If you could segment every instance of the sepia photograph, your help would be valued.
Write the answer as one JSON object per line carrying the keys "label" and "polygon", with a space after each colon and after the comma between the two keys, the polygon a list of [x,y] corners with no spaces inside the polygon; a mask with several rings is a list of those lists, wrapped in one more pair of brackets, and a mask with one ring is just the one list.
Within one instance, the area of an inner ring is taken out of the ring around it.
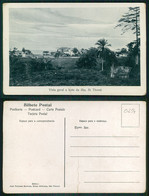
{"label": "sepia photograph", "polygon": [[[83,4],[62,4],[58,3],[56,4],[48,4],[48,6],[37,4],[26,5],[14,4],[6,4],[4,7],[4,18],[8,23],[6,31],[7,48],[5,52],[6,56],[6,63],[7,69],[5,74],[7,74],[7,84],[9,88],[21,87],[30,88],[34,87],[39,89],[43,87],[51,87],[52,89],[56,87],[63,87],[66,94],[68,93],[66,87],[77,87],[80,94],[80,87],[84,87],[86,93],[86,87],[96,87],[90,89],[90,93],[95,94],[103,91],[104,87],[119,87],[128,88],[141,87],[142,85],[145,90],[145,71],[146,67],[145,58],[145,36],[145,20],[141,20],[141,13],[146,10],[144,4],[135,4],[129,3],[124,6],[117,3],[113,4]],[[144,26],[141,30],[141,21]],[[124,93],[117,91],[118,95]],[[146,18],[142,13],[142,19]],[[141,60],[142,55],[143,61]]]}

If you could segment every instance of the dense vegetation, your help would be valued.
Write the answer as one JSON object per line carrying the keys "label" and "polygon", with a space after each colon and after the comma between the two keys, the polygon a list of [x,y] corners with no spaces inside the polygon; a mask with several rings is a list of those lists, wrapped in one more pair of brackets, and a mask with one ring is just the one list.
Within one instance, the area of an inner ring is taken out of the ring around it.
{"label": "dense vegetation", "polygon": [[88,68],[84,67],[80,68],[76,65],[77,58],[72,58],[68,57],[70,58],[63,58],[53,59],[53,60],[46,63],[43,59],[30,59],[16,58],[12,60],[11,59],[10,74],[10,86],[86,86],[84,85],[91,86],[132,86],[139,85],[139,81],[136,77],[124,79],[116,77],[117,78],[110,78],[109,72],[107,73],[103,71],[102,73],[100,64],[95,66],[96,67]]}

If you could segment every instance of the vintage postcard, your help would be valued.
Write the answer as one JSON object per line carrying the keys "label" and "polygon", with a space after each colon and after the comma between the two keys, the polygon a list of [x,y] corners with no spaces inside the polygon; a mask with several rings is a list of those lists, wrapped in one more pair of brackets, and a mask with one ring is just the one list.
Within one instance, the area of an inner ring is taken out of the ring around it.
{"label": "vintage postcard", "polygon": [[143,193],[146,189],[146,102],[119,101],[115,102],[97,101],[29,101],[6,101],[4,105],[3,132],[3,191],[6,193]]}
{"label": "vintage postcard", "polygon": [[5,3],[3,7],[3,93],[6,95],[146,95],[146,7],[144,3]]}

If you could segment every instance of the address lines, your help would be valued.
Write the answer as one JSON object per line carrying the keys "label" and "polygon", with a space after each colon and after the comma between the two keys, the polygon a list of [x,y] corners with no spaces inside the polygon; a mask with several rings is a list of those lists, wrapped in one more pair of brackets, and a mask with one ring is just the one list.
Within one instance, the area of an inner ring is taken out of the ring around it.
{"label": "address lines", "polygon": [[100,136],[102,135],[98,136],[100,135],[94,136],[90,136],[92,135],[84,136],[86,135],[82,136],[84,135],[78,136],[76,136],[74,135],[69,137],[74,138],[101,138],[99,137],[104,138],[102,137],[109,138],[118,138],[116,137],[123,138],[139,138],[139,136],[131,136],[133,135],[129,136],[130,135],[124,136],[104,136],[106,135]]}
{"label": "address lines", "polygon": [[[74,148],[140,148],[140,146],[136,145],[72,145],[69,147]],[[92,139],[97,138],[126,138],[124,139],[133,138],[139,138],[139,136],[134,136],[130,135],[124,136],[110,136],[105,135],[101,136],[102,135],[98,136],[100,135],[92,136],[90,135],[86,136],[82,135],[80,136],[72,135],[74,136],[69,136],[73,139],[77,139],[90,138],[94,138]],[[86,156],[70,155],[70,157],[75,158],[140,158],[140,156],[121,156],[123,155],[115,156],[98,156],[100,155],[94,156],[95,155]]]}
{"label": "address lines", "polygon": [[[98,184],[96,183],[105,184],[103,183],[108,184],[113,184],[111,183],[116,184],[125,184],[129,183],[128,184],[132,183],[132,184],[136,183],[140,183],[140,181],[86,181],[83,183],[94,184]],[[94,173],[138,173],[141,171],[129,170],[123,170],[119,171],[117,170],[118,171],[114,170],[109,170],[105,171],[107,170],[104,171],[100,170],[102,171],[96,170],[91,171],[93,170],[88,170],[83,172]]]}
{"label": "address lines", "polygon": [[[111,148],[122,148],[120,149],[128,148],[126,149],[133,148],[140,148],[140,146],[138,145],[72,145],[69,147],[79,149],[84,148],[82,149],[91,148]],[[139,136],[125,135],[126,136],[119,135],[121,136],[111,136],[107,135],[99,136],[90,136],[92,135],[85,136],[81,135],[83,136],[69,136],[73,139],[77,139],[90,138],[94,139],[95,138],[122,138],[126,139],[133,138],[139,138]],[[141,171],[137,170],[86,170],[85,173],[91,173],[91,175],[97,173],[109,173],[113,174],[120,173],[138,173]],[[126,183],[131,184],[140,183],[140,181],[84,181],[84,183],[91,184],[128,184]],[[72,156],[72,155],[69,157],[76,158],[140,158],[140,156],[121,156],[123,155],[117,156],[92,156],[94,155],[88,156]]]}

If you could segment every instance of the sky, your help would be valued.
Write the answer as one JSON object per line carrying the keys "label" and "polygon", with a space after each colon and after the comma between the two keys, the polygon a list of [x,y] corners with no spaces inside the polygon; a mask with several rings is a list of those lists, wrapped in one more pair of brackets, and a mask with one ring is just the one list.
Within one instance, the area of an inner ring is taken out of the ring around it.
{"label": "sky", "polygon": [[79,49],[83,48],[98,47],[94,44],[100,39],[105,38],[111,46],[110,49],[116,50],[125,47],[131,41],[135,40],[135,36],[131,30],[122,35],[120,34],[122,33],[121,28],[114,28],[117,24],[122,15],[128,11],[128,7],[110,7],[103,8],[96,7],[98,8],[18,8],[10,8],[9,13],[9,39],[10,41],[9,46],[12,50],[15,46],[16,47],[21,50],[23,48],[31,50],[45,50],[54,51],[60,47],[68,47],[72,48],[76,47]]}

